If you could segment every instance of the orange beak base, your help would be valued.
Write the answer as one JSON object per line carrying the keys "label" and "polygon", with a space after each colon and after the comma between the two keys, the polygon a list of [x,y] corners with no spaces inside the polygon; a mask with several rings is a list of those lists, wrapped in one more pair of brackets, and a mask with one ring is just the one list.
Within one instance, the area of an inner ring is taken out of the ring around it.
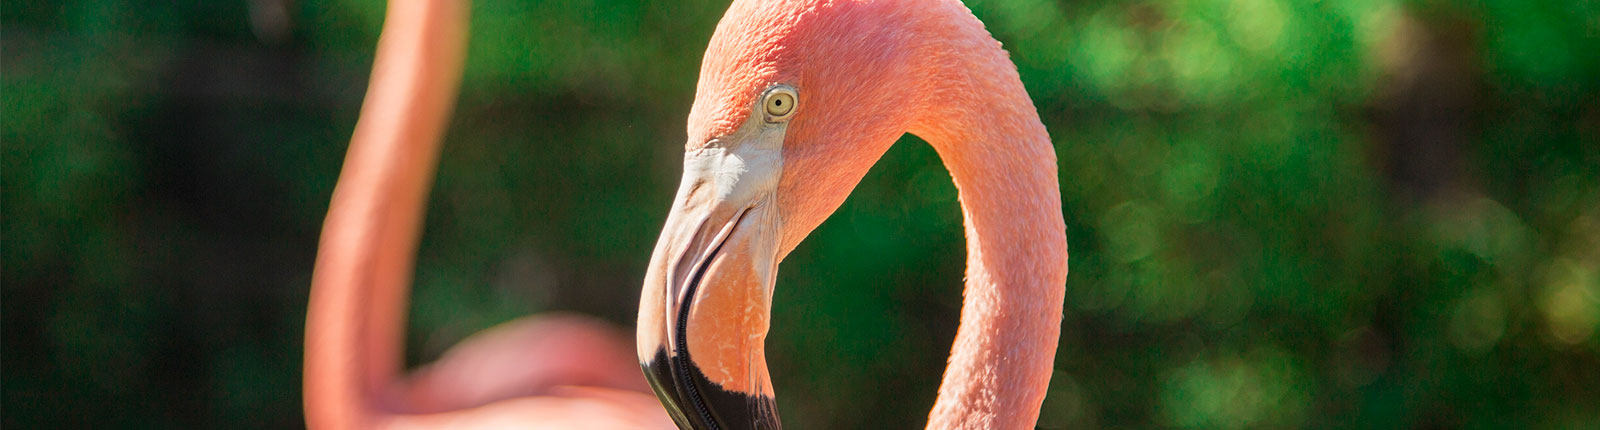
{"label": "orange beak base", "polygon": [[[756,277],[748,268],[762,265],[752,263],[748,251],[755,228],[740,232],[740,225],[750,226],[762,223],[750,209],[729,209],[702,216],[671,216],[646,280],[645,293],[641,301],[640,332],[648,334],[638,350],[642,368],[653,390],[681,430],[781,429],[766,372],[760,341],[766,332],[764,315],[754,324],[747,323],[757,296],[742,294],[762,289],[764,285],[741,282]],[[706,366],[719,371],[720,378],[707,377]],[[730,368],[748,372],[730,380]],[[738,385],[737,381],[760,381],[755,385]],[[692,352],[704,355],[697,361]],[[696,194],[690,193],[688,200],[692,202]]]}

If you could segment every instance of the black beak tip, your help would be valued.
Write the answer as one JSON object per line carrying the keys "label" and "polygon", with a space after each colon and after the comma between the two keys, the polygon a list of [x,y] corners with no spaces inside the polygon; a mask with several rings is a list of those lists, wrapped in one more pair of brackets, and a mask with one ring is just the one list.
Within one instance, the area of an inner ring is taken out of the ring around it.
{"label": "black beak tip", "polygon": [[651,361],[641,365],[653,390],[677,425],[681,430],[778,430],[782,428],[776,409],[775,399],[771,397],[728,391],[709,381],[694,363],[681,357],[668,357],[665,349],[660,349]]}

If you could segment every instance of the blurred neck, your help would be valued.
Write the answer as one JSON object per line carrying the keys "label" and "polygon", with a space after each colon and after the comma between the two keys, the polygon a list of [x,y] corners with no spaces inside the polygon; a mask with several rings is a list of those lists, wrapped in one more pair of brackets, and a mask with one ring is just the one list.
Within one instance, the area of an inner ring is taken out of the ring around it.
{"label": "blurred neck", "polygon": [[446,0],[391,1],[379,43],[372,78],[324,226],[312,282],[306,325],[304,405],[309,428],[358,428],[371,423],[376,408],[395,407],[384,400],[400,371],[407,298],[424,206],[433,176],[440,141],[458,85],[465,41],[467,2]]}

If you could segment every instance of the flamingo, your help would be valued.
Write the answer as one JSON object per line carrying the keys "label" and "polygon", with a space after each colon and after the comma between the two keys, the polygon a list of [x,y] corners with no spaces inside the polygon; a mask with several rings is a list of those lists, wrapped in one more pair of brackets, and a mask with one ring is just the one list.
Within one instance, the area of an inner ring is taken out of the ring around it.
{"label": "flamingo", "polygon": [[309,429],[443,429],[502,428],[545,429],[664,429],[673,426],[639,374],[625,335],[594,320],[573,315],[543,315],[516,320],[477,334],[446,352],[439,360],[405,377],[400,376],[405,304],[426,194],[435,168],[439,142],[460,77],[466,25],[466,2],[453,0],[413,0],[390,2],[376,57],[372,79],[321,236],[307,312],[303,403]]}
{"label": "flamingo", "polygon": [[735,0],[715,31],[705,55],[688,124],[683,176],[643,282],[635,346],[652,388],[681,429],[775,429],[780,427],[763,347],[769,326],[775,276],[779,263],[842,202],[868,170],[902,134],[911,133],[931,143],[950,173],[959,193],[967,241],[967,273],[960,324],[927,429],[1022,429],[1034,426],[1049,382],[1062,318],[1068,255],[1053,145],[1008,55],[969,10],[956,0]]}
{"label": "flamingo", "polygon": [[[960,193],[968,246],[968,272],[961,322],[928,429],[1026,429],[1036,421],[1048,382],[1062,315],[1067,252],[1053,147],[1007,55],[966,7],[955,1],[735,1],[712,36],[690,115],[684,177],[647,270],[640,305],[635,352],[659,405],[609,360],[622,345],[607,340],[605,327],[577,317],[535,317],[510,323],[467,340],[410,377],[399,377],[404,304],[427,187],[460,71],[465,5],[451,0],[417,0],[390,4],[368,95],[325,223],[307,317],[305,403],[308,426],[315,428],[667,428],[702,429],[779,428],[773,391],[763,351],[777,264],[840,204],[868,169],[900,135],[910,132],[929,141],[944,160]],[[587,351],[580,360],[547,360],[573,350]]]}

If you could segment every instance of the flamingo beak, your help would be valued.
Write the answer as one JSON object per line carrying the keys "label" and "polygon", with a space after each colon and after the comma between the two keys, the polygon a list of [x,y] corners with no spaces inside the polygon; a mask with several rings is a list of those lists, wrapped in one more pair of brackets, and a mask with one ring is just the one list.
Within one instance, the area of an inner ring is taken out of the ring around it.
{"label": "flamingo beak", "polygon": [[779,429],[780,425],[763,349],[769,323],[773,282],[777,267],[778,218],[772,196],[780,166],[776,151],[724,147],[691,151],[686,157],[685,176],[651,260],[643,287],[638,325],[638,352],[643,370],[660,400],[681,429]]}

